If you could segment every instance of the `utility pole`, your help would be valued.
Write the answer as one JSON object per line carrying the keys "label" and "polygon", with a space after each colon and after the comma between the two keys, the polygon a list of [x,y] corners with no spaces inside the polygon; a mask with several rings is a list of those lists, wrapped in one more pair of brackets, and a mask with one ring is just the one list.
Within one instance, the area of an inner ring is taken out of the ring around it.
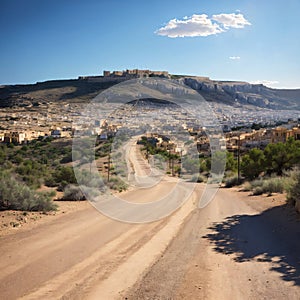
{"label": "utility pole", "polygon": [[110,179],[110,169],[111,155],[111,144],[110,144],[108,156],[108,169],[107,180],[109,183]]}
{"label": "utility pole", "polygon": [[172,157],[172,176],[174,176],[174,157]]}
{"label": "utility pole", "polygon": [[146,149],[146,158],[149,163],[149,149],[147,144]]}
{"label": "utility pole", "polygon": [[238,183],[240,183],[240,177],[241,179],[240,172],[240,135],[241,135],[239,132],[238,139],[238,151],[237,155],[238,163]]}
{"label": "utility pole", "polygon": [[169,170],[171,170],[171,153],[170,149],[167,149],[168,155],[168,162]]}

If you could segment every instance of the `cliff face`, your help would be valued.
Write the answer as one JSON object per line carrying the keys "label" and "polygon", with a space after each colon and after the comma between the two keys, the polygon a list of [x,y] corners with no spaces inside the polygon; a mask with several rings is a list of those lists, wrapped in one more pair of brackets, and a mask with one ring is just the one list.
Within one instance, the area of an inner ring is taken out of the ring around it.
{"label": "cliff face", "polygon": [[179,79],[184,83],[190,87],[198,91],[206,100],[211,101],[220,102],[233,105],[251,105],[264,108],[277,109],[300,109],[300,89],[294,90],[282,90],[272,89],[260,84],[252,84],[244,82],[213,81],[205,78],[189,77]]}
{"label": "cliff face", "polygon": [[[215,81],[205,77],[178,76],[176,80],[181,82],[196,90],[208,101],[223,103],[236,106],[246,105],[256,107],[275,109],[300,109],[300,89],[290,90],[282,90],[272,89],[260,84],[252,84],[244,82]],[[0,107],[7,107],[16,105],[21,106],[26,106],[34,103],[64,101],[80,102],[89,101],[99,93],[113,85],[119,82],[115,80],[104,82],[99,82],[91,80],[77,79],[63,80],[50,81],[29,85],[22,85],[0,86]]]}

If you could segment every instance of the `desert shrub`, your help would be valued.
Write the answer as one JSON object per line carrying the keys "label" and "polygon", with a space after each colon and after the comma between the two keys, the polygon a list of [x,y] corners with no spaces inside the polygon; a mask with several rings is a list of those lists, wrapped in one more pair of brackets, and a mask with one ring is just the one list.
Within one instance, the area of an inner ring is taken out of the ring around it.
{"label": "desert shrub", "polygon": [[252,194],[255,195],[261,195],[265,192],[264,191],[262,186],[258,186],[256,187],[252,190]]}
{"label": "desert shrub", "polygon": [[263,184],[263,188],[266,193],[282,193],[284,190],[284,178],[280,178],[276,177],[277,178],[270,178],[266,180],[264,180]]}
{"label": "desert shrub", "polygon": [[43,182],[43,178],[35,175],[24,175],[26,176],[22,176],[22,180],[31,188],[33,189],[37,189],[40,188]]}
{"label": "desert shrub", "polygon": [[57,184],[52,175],[52,174],[48,176],[44,179],[44,181],[45,185],[49,187],[56,187],[57,185]]}
{"label": "desert shrub", "polygon": [[105,179],[101,179],[101,177],[98,172],[91,172],[87,170],[76,169],[76,179],[77,179],[79,184],[87,187],[94,188],[100,188],[104,187],[104,183],[103,180]]}
{"label": "desert shrub", "polygon": [[45,180],[45,184],[50,187],[57,186],[59,191],[63,191],[66,186],[70,184],[75,185],[79,185],[77,184],[83,185],[89,187],[100,188],[103,184],[99,177],[98,173],[94,174],[88,170],[82,170],[79,168],[75,168],[75,171],[72,167],[66,166],[58,166],[53,173],[48,175]]}
{"label": "desert shrub", "polygon": [[18,175],[19,173],[19,178],[23,178],[21,179],[29,186],[35,189],[41,186],[42,182],[43,184],[43,179],[46,175],[48,171],[46,167],[42,164],[36,161],[27,159],[17,167],[16,166],[15,171]]}
{"label": "desert shrub", "polygon": [[239,185],[241,183],[238,177],[239,176],[233,176],[235,177],[230,177],[225,179],[225,187],[229,188],[235,186]]}
{"label": "desert shrub", "polygon": [[286,185],[287,193],[287,199],[290,204],[295,205],[296,201],[299,201],[300,199],[300,171],[298,168],[290,173],[289,180],[288,180]]}
{"label": "desert shrub", "polygon": [[53,174],[53,178],[54,180],[58,185],[62,183],[62,182],[66,182],[68,184],[76,184],[77,182],[74,172],[73,168],[68,166],[60,166],[60,167],[56,169],[55,173]]}
{"label": "desert shrub", "polygon": [[254,180],[250,182],[251,190],[255,189],[257,187],[261,187],[263,184],[263,179],[257,179],[255,180]]}
{"label": "desert shrub", "polygon": [[247,181],[243,184],[242,191],[243,191],[247,192],[252,190],[252,186],[250,182],[248,181]]}
{"label": "desert shrub", "polygon": [[65,188],[68,184],[68,182],[64,180],[63,180],[58,184],[57,189],[57,191],[61,191],[60,192],[64,191]]}
{"label": "desert shrub", "polygon": [[25,184],[18,181],[10,174],[6,173],[6,174],[3,173],[0,177],[0,209],[3,210],[9,209],[31,211],[45,211],[56,210],[56,205],[52,201],[51,196],[52,198],[52,193],[39,193],[32,190]]}
{"label": "desert shrub", "polygon": [[206,181],[206,178],[203,176],[199,174],[195,174],[191,177],[190,181],[192,182],[196,182],[201,183]]}
{"label": "desert shrub", "polygon": [[67,185],[64,189],[64,194],[61,200],[73,200],[75,201],[86,200],[86,198],[84,194],[79,186],[77,186],[70,184],[71,185]]}
{"label": "desert shrub", "polygon": [[73,158],[72,157],[72,153],[69,153],[65,155],[60,161],[60,163],[64,164],[67,163],[72,162]]}
{"label": "desert shrub", "polygon": [[200,160],[197,158],[186,158],[182,160],[182,165],[185,170],[188,174],[191,174],[196,173],[200,171]]}
{"label": "desert shrub", "polygon": [[106,185],[111,189],[116,190],[120,192],[127,190],[128,186],[125,182],[118,177],[112,176],[114,177],[111,177],[109,182],[106,182]]}
{"label": "desert shrub", "polygon": [[281,177],[270,177],[270,178],[258,180],[255,180],[250,183],[250,190],[254,191],[253,192],[253,195],[260,195],[264,193],[272,194],[273,193],[282,193],[285,189],[286,184],[285,183],[285,178]]}

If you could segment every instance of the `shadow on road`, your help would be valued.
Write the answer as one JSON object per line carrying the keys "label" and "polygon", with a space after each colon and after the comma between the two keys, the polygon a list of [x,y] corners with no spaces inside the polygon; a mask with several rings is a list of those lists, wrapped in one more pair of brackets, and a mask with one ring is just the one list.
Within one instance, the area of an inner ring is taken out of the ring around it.
{"label": "shadow on road", "polygon": [[214,250],[220,253],[227,254],[235,254],[234,260],[241,263],[246,261],[271,262],[270,270],[281,273],[281,279],[292,282],[299,287],[300,283],[300,220],[291,207],[284,205],[269,209],[257,215],[237,215],[226,218],[224,222],[220,223],[215,223],[209,228],[212,232],[203,237],[208,239],[214,246]]}

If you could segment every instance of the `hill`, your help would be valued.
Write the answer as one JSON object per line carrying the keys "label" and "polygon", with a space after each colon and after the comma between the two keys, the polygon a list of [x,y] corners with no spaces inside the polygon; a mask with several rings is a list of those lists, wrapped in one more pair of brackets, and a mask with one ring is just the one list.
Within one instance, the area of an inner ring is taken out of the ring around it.
{"label": "hill", "polygon": [[[300,89],[275,89],[269,88],[261,84],[251,84],[246,82],[218,81],[212,80],[206,77],[201,77],[173,75],[172,79],[183,83],[196,90],[208,101],[210,101],[237,106],[247,105],[248,106],[265,108],[289,110],[300,109]],[[39,105],[40,103],[61,101],[68,102],[83,102],[91,100],[98,94],[104,90],[120,82],[117,78],[112,78],[108,80],[103,80],[99,77],[82,78],[66,80],[57,80],[25,85],[8,85],[0,87],[0,107],[24,106]]]}

